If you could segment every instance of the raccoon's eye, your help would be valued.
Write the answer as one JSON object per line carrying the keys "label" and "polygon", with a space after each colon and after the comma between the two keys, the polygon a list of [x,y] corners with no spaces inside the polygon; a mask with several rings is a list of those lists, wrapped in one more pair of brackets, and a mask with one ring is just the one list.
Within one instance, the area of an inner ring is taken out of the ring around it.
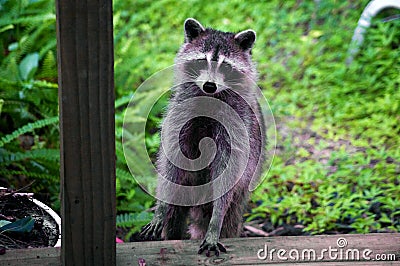
{"label": "raccoon's eye", "polygon": [[194,77],[200,75],[201,71],[207,69],[207,60],[205,59],[194,59],[196,60],[187,61],[185,64],[185,69],[186,73]]}

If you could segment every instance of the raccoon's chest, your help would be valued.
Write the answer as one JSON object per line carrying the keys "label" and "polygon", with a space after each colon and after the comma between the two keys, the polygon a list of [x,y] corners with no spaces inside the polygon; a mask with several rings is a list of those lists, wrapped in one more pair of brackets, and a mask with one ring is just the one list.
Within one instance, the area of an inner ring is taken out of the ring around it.
{"label": "raccoon's chest", "polygon": [[223,126],[217,121],[208,117],[200,116],[189,121],[182,129],[180,133],[179,140],[180,147],[184,156],[193,160],[202,156],[198,145],[203,138],[211,138],[216,145],[217,150],[214,158],[211,164],[203,169],[196,171],[190,171],[186,172],[184,181],[182,180],[185,185],[202,185],[211,181],[212,177],[211,173],[215,171],[215,169],[224,169],[226,163],[223,158],[228,158],[231,150],[229,134]]}
{"label": "raccoon's chest", "polygon": [[192,119],[188,122],[185,125],[181,130],[179,136],[179,143],[182,151],[185,156],[190,159],[197,159],[200,155],[199,144],[202,138],[212,138],[217,148],[217,158],[219,153],[223,153],[230,152],[230,138],[228,133],[226,129],[216,120],[209,117],[201,116]]}

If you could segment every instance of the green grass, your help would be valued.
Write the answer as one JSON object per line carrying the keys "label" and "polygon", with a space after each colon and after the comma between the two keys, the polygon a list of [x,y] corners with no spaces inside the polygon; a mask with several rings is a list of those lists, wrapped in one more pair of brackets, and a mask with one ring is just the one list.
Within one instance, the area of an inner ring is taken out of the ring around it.
{"label": "green grass", "polygon": [[[183,41],[183,21],[188,17],[194,17],[204,25],[227,31],[238,31],[251,28],[257,32],[257,40],[253,52],[253,57],[258,66],[260,87],[270,104],[277,122],[278,151],[263,184],[252,194],[253,210],[246,215],[249,220],[258,217],[269,220],[276,226],[283,223],[302,223],[311,234],[339,230],[349,226],[352,232],[400,231],[400,52],[400,19],[384,23],[380,19],[397,11],[386,11],[374,19],[359,53],[348,68],[344,63],[357,21],[368,1],[319,1],[318,5],[313,1],[132,1],[114,0],[115,83],[117,104],[116,120],[117,152],[117,208],[120,214],[121,226],[134,225],[134,232],[151,217],[144,211],[154,203],[136,184],[129,174],[122,151],[121,136],[124,107],[137,87],[151,75],[173,64],[176,52]],[[18,5],[11,1],[0,1],[0,38],[1,42],[0,103],[3,99],[0,117],[1,130],[0,139],[30,123],[58,115],[55,58],[55,26],[53,1],[20,1]],[[1,173],[8,183],[17,186],[16,177],[36,179],[33,189],[38,192],[51,193],[51,199],[57,207],[58,171],[52,160],[29,156],[36,153],[31,151],[25,160],[4,164],[0,159]],[[33,129],[26,134],[36,141],[31,149],[54,149],[58,147],[58,132],[54,126]],[[153,127],[161,121],[156,112],[150,118],[146,140],[150,153],[154,154],[158,147],[159,137]],[[0,148],[0,158],[9,158],[10,151],[19,154],[26,151],[21,148],[21,140],[17,137]],[[35,53],[39,56],[37,69],[24,67],[27,59],[35,61]]]}
{"label": "green grass", "polygon": [[[162,1],[154,4],[145,3],[145,11],[140,4],[132,6],[124,2],[116,2],[116,35],[121,37],[116,41],[117,75],[123,70],[123,86],[116,88],[121,94],[128,84],[135,89],[147,76],[172,64],[175,53],[183,40],[182,23],[187,17],[194,17],[205,25],[228,31],[236,31],[251,28],[257,32],[257,40],[253,53],[260,76],[259,84],[270,103],[277,122],[278,152],[273,164],[264,182],[252,196],[252,201],[260,204],[249,215],[249,219],[261,216],[271,220],[275,225],[283,223],[303,223],[311,233],[319,233],[330,230],[339,230],[345,221],[349,221],[355,232],[398,231],[400,204],[399,190],[400,158],[399,146],[400,98],[399,59],[400,21],[383,23],[375,19],[358,56],[347,69],[345,61],[353,32],[362,10],[368,1],[351,5],[346,1],[322,1],[318,7],[312,1],[271,1],[267,3],[234,1],[226,2],[202,1],[188,1],[178,7],[178,1]],[[380,203],[380,214],[371,213],[370,206],[376,202]],[[132,15],[129,10],[141,11]],[[125,36],[117,35],[119,31],[124,32]],[[135,67],[128,67],[127,60]]]}

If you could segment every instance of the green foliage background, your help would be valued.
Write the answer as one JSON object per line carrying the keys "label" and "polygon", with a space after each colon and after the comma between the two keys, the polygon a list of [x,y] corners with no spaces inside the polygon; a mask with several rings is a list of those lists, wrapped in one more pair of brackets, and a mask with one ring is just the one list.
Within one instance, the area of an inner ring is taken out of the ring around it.
{"label": "green foliage background", "polygon": [[[381,18],[398,12],[391,10],[385,11],[375,18],[358,55],[350,66],[346,67],[345,60],[356,23],[368,1],[228,1],[134,1],[114,0],[114,7],[117,176],[117,193],[118,225],[136,231],[152,217],[146,210],[153,205],[153,199],[141,190],[130,175],[123,154],[121,140],[124,108],[137,87],[152,74],[173,64],[175,54],[183,40],[182,22],[188,17],[194,17],[206,25],[226,31],[238,31],[251,28],[257,32],[257,41],[252,54],[260,75],[259,84],[270,103],[277,122],[278,148],[273,164],[263,183],[252,195],[253,208],[247,215],[248,220],[261,217],[270,221],[275,225],[301,223],[311,234],[345,229],[352,232],[400,231],[400,225],[400,88],[400,19],[382,23]],[[30,189],[45,197],[58,210],[59,172],[59,144],[55,20],[54,1],[44,0],[0,0],[0,184],[18,188],[35,181]],[[155,155],[160,138],[155,127],[159,124],[162,107],[168,103],[165,99],[149,118],[146,143],[150,153]]]}

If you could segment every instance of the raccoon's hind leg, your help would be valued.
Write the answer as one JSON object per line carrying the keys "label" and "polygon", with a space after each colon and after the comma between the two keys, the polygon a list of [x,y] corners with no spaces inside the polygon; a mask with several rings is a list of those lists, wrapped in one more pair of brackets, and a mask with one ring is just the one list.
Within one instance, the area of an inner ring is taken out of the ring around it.
{"label": "raccoon's hind leg", "polygon": [[205,237],[211,217],[212,211],[212,205],[211,203],[203,205],[192,207],[190,212],[191,216],[191,223],[189,227],[189,231],[191,236],[191,239],[202,239]]}
{"label": "raccoon's hind leg", "polygon": [[165,221],[163,233],[164,238],[168,240],[179,240],[184,239],[184,236],[187,230],[187,218],[189,210],[188,207],[185,207],[173,205],[169,205],[168,208],[165,219]]}
{"label": "raccoon's hind leg", "polygon": [[186,220],[188,212],[188,208],[168,204],[164,202],[159,201],[152,221],[143,228],[140,234],[143,240],[158,240],[162,238],[172,240],[176,240],[183,239],[187,226]]}
{"label": "raccoon's hind leg", "polygon": [[164,202],[158,201],[155,213],[151,222],[144,227],[140,233],[141,238],[144,240],[157,240],[161,238],[161,234],[164,226],[166,213],[167,213],[168,204]]}
{"label": "raccoon's hind leg", "polygon": [[232,199],[232,195],[233,193],[229,191],[228,193],[217,199],[213,202],[213,206],[212,215],[208,227],[206,234],[202,243],[199,248],[198,253],[199,254],[206,250],[206,256],[209,257],[211,253],[209,252],[214,251],[216,256],[219,256],[220,251],[226,252],[226,248],[219,242],[221,230],[223,225],[224,217]]}
{"label": "raccoon's hind leg", "polygon": [[222,227],[220,238],[226,238],[239,237],[242,230],[243,220],[243,215],[247,200],[248,196],[247,189],[240,189],[234,192],[234,197],[232,197],[236,200],[231,201],[230,205],[226,213]]}

